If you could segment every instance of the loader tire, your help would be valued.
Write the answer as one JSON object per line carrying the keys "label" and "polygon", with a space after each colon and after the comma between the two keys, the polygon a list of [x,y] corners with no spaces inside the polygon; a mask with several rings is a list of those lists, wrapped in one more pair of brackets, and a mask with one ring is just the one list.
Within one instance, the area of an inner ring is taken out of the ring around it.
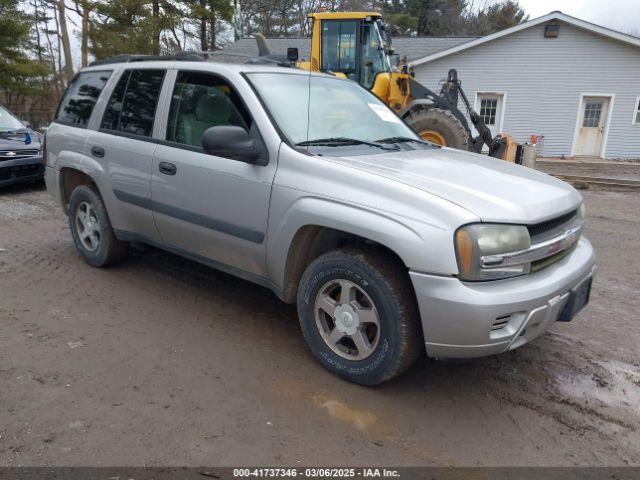
{"label": "loader tire", "polygon": [[452,112],[438,108],[422,108],[412,112],[403,119],[414,131],[424,139],[433,143],[462,150],[469,150],[470,145],[468,133],[461,123]]}

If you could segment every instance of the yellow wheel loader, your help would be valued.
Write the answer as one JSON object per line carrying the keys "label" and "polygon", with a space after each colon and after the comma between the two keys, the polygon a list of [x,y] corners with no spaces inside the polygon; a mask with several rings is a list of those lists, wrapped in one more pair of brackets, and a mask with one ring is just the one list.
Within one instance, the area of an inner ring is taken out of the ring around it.
{"label": "yellow wheel loader", "polygon": [[[287,59],[272,54],[265,38],[261,35],[256,35],[260,56],[279,61],[286,61],[302,69],[332,73],[356,81],[374,93],[387,104],[415,131],[424,139],[436,144],[481,153],[484,144],[488,147],[490,156],[514,162],[520,149],[510,135],[501,134],[494,137],[478,113],[473,110],[458,79],[456,70],[450,70],[439,94],[427,88],[415,80],[413,70],[404,62],[397,62],[397,66],[392,66],[391,56],[395,53],[391,47],[391,39],[386,31],[380,14],[373,12],[321,12],[309,14],[309,18],[312,22],[311,55],[309,60],[299,62],[297,48],[288,48]],[[478,134],[474,137],[466,118],[457,106],[460,98],[463,102],[470,119]]]}

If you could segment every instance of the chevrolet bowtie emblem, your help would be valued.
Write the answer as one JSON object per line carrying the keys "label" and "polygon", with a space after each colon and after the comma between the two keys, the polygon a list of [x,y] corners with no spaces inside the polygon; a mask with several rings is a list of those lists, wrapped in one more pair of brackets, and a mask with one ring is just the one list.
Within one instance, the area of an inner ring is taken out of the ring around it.
{"label": "chevrolet bowtie emblem", "polygon": [[6,153],[6,156],[16,156],[16,152],[12,151],[10,151]]}

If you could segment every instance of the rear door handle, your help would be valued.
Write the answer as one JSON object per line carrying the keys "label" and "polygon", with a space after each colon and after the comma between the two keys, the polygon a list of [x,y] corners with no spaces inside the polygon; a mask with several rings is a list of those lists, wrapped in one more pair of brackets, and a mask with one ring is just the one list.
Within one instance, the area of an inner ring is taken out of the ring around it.
{"label": "rear door handle", "polygon": [[94,146],[91,148],[91,152],[93,156],[100,158],[104,157],[105,153],[105,151],[102,147]]}
{"label": "rear door handle", "polygon": [[177,171],[177,168],[175,164],[168,162],[160,162],[159,165],[159,171],[164,174],[169,175],[175,175]]}

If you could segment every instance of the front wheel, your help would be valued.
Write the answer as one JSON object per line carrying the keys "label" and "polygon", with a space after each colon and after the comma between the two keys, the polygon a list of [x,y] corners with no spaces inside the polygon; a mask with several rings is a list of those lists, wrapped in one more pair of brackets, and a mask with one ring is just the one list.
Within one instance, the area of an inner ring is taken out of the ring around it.
{"label": "front wheel", "polygon": [[301,280],[298,295],[298,314],[303,334],[314,355],[325,368],[339,376],[353,382],[365,385],[375,385],[397,376],[413,364],[421,352],[423,343],[416,303],[411,285],[402,265],[384,251],[373,248],[361,249],[341,249],[324,254],[312,262],[305,271]]}

